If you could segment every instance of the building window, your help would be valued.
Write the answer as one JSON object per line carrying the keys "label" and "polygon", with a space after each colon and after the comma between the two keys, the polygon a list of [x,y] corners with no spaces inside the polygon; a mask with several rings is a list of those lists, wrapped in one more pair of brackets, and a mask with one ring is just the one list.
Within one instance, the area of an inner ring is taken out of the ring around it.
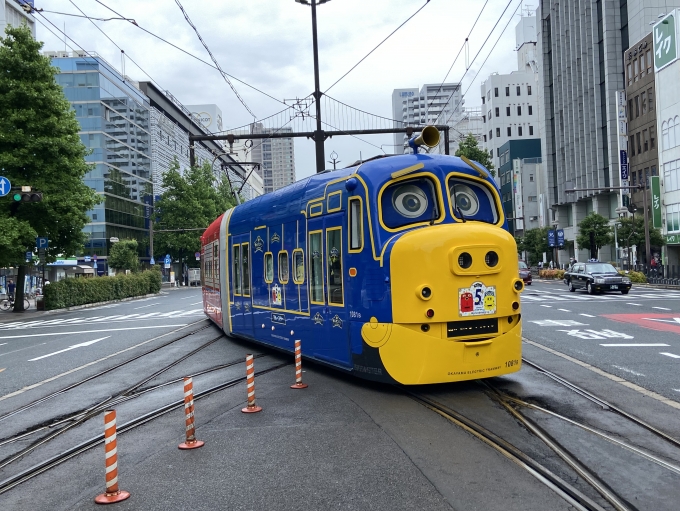
{"label": "building window", "polygon": [[529,181],[532,182],[534,181],[534,176],[535,175],[531,174],[529,176]]}
{"label": "building window", "polygon": [[487,135],[484,135],[484,142],[487,142]]}
{"label": "building window", "polygon": [[533,136],[534,132],[533,126],[530,125],[529,128],[529,135],[532,136]]}
{"label": "building window", "polygon": [[648,110],[647,105],[647,96],[646,91],[643,91],[641,94],[642,111],[642,115],[646,114]]}
{"label": "building window", "polygon": [[527,85],[527,93],[528,95],[532,95],[532,92],[531,85]]}
{"label": "building window", "polygon": [[521,138],[522,134],[522,128],[520,125],[518,128],[518,136],[520,136]]}
{"label": "building window", "polygon": [[517,115],[520,116],[521,116],[521,106],[517,106]]}
{"label": "building window", "polygon": [[637,174],[636,172],[632,172],[631,174],[632,178],[632,185],[633,187],[637,186]]}
{"label": "building window", "polygon": [[632,98],[628,100],[628,122],[631,122],[633,119],[633,100]]}
{"label": "building window", "polygon": [[529,105],[528,108],[528,115],[533,115],[533,109],[532,105]]}
{"label": "building window", "polygon": [[649,129],[650,137],[650,149],[654,149],[655,147],[655,128],[652,124]]}
{"label": "building window", "polygon": [[507,136],[510,137],[511,135],[511,127],[507,127]]}
{"label": "building window", "polygon": [[635,156],[636,152],[635,151],[635,136],[634,134],[630,134],[629,139],[629,156]]}
{"label": "building window", "polygon": [[646,54],[647,66],[647,70],[648,74],[652,72],[652,61],[651,50],[647,50]]}
{"label": "building window", "polygon": [[508,86],[507,85],[505,89],[506,97],[509,97],[510,95],[510,87]]}
{"label": "building window", "polygon": [[648,102],[648,107],[649,111],[655,110],[654,109],[654,108],[653,87],[650,87],[647,92]]}
{"label": "building window", "polygon": [[664,150],[669,148],[669,129],[668,124],[665,120],[662,124],[662,149],[665,149]]}
{"label": "building window", "polygon": [[490,109],[488,112],[488,116],[489,120],[492,118],[492,114]]}
{"label": "building window", "polygon": [[499,115],[499,107],[496,107],[495,110],[495,117],[499,117],[500,113]]}
{"label": "building window", "polygon": [[500,128],[496,128],[496,136],[499,137],[501,136],[500,132]]}
{"label": "building window", "polygon": [[519,96],[521,95],[521,88],[522,87],[518,86],[516,88],[516,95]]}
{"label": "building window", "polygon": [[482,104],[485,104],[485,98],[483,95],[481,99],[482,99]]}
{"label": "building window", "polygon": [[643,143],[643,151],[647,152],[649,149],[648,129],[644,129],[642,133]]}
{"label": "building window", "polygon": [[632,65],[633,64],[629,63],[627,65],[627,80],[629,86],[632,82]]}
{"label": "building window", "polygon": [[640,96],[638,95],[634,97],[635,107],[635,118],[638,118],[640,115]]}
{"label": "building window", "polygon": [[637,58],[634,61],[634,80],[637,81],[639,80],[639,62]]}
{"label": "building window", "polygon": [[537,202],[537,196],[528,196],[528,202]]}
{"label": "building window", "polygon": [[642,151],[641,138],[641,134],[639,131],[636,135],[637,147],[637,152],[639,155]]}
{"label": "building window", "polygon": [[494,96],[497,97],[499,96],[498,88],[496,88],[498,87],[494,88]]}
{"label": "building window", "polygon": [[[500,157],[500,148],[497,148],[497,157]],[[499,131],[501,130],[499,129],[498,129]],[[499,134],[498,136],[500,136]]]}
{"label": "building window", "polygon": [[492,130],[489,130],[489,139],[490,141],[493,137],[492,132]]}
{"label": "building window", "polygon": [[656,165],[655,165],[651,167],[651,175],[653,176],[657,176],[658,174]]}
{"label": "building window", "polygon": [[506,116],[510,116],[511,115],[510,111],[511,113],[511,107],[507,106],[506,109]]}
{"label": "building window", "polygon": [[486,115],[484,115],[483,118],[483,123],[486,123]]}
{"label": "building window", "polygon": [[649,184],[650,178],[650,170],[649,168],[645,168],[644,170],[645,178],[645,188],[648,189],[649,189],[650,183]]}

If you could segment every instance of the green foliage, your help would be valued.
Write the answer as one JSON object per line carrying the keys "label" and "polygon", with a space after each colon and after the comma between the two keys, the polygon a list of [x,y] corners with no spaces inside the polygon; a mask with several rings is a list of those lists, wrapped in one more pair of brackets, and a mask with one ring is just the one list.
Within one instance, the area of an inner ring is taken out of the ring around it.
{"label": "green foliage", "polygon": [[464,156],[469,159],[478,162],[488,169],[493,177],[496,175],[490,154],[483,149],[479,148],[477,139],[470,133],[459,145],[459,149],[455,152],[455,156]]}
{"label": "green foliage", "polygon": [[54,261],[57,255],[70,256],[82,249],[85,238],[82,229],[89,220],[86,214],[99,200],[97,194],[82,182],[90,167],[85,161],[87,151],[78,134],[80,128],[70,104],[54,78],[58,70],[52,67],[49,58],[39,54],[42,44],[33,39],[28,28],[6,26],[7,38],[0,38],[0,172],[16,186],[30,186],[43,193],[43,201],[34,203],[14,203],[6,198],[0,202],[0,266],[22,265],[26,250],[34,248],[36,235],[49,237],[48,261]]}
{"label": "green foliage", "polygon": [[[618,243],[620,247],[624,247],[637,245],[639,253],[646,253],[645,247],[644,220],[642,216],[636,216],[633,224],[633,217],[619,218],[618,223],[622,226],[617,228]],[[649,229],[651,246],[660,247],[664,245],[665,241],[659,229],[653,228],[650,224]]]}
{"label": "green foliage", "polygon": [[[205,229],[220,215],[235,204],[228,182],[216,183],[215,177],[209,163],[188,170],[182,175],[179,168],[179,163],[175,160],[163,179],[163,186],[166,190],[155,204],[158,220],[154,225],[154,232],[168,229]],[[154,243],[156,254],[169,253],[175,260],[201,250],[200,237],[204,232],[201,230],[180,232],[155,232]]]}
{"label": "green foliage", "polygon": [[50,310],[100,302],[158,293],[161,288],[161,272],[153,270],[127,275],[118,275],[114,277],[70,278],[49,284],[44,287],[44,302],[46,310]]}
{"label": "green foliage", "polygon": [[529,261],[526,262],[531,266],[537,265],[540,260],[542,260],[542,254],[552,250],[548,243],[548,227],[536,228],[527,230],[522,238],[516,238],[518,253],[527,252]]}
{"label": "green foliage", "polygon": [[597,213],[591,212],[579,223],[579,234],[577,235],[576,242],[581,249],[591,250],[590,233],[594,231],[595,250],[597,251],[602,247],[613,243],[613,237],[611,228],[608,219]]}
{"label": "green foliage", "polygon": [[629,272],[619,270],[618,273],[622,275],[630,278],[631,282],[636,283],[646,283],[647,279],[644,273],[640,272],[632,271],[627,271]]}
{"label": "green foliage", "polygon": [[109,252],[108,263],[110,267],[116,270],[129,270],[135,272],[139,270],[139,261],[137,251],[138,244],[136,240],[129,239],[125,239],[112,244],[111,248]]}
{"label": "green foliage", "polygon": [[539,270],[539,277],[547,279],[556,279],[561,280],[564,278],[565,270],[557,269],[545,269],[543,270]]}

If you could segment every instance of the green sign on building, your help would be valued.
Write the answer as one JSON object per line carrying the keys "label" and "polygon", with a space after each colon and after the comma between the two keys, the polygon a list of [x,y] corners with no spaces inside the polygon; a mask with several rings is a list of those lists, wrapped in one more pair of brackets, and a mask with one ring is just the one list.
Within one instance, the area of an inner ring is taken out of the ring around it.
{"label": "green sign on building", "polygon": [[662,228],[661,200],[660,193],[660,176],[652,176],[651,179],[652,205],[652,212],[653,228]]}
{"label": "green sign on building", "polygon": [[680,235],[676,234],[672,235],[666,235],[666,245],[673,245],[680,244]]}
{"label": "green sign on building", "polygon": [[676,35],[675,22],[675,14],[672,12],[654,26],[653,35],[655,71],[662,69],[677,59]]}

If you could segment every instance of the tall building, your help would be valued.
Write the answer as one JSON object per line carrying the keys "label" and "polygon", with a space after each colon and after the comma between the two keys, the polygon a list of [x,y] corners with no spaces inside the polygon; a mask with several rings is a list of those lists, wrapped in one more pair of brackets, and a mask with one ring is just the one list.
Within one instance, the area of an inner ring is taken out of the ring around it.
{"label": "tall building", "polygon": [[[482,146],[484,131],[483,115],[480,107],[475,108],[464,108],[461,117],[456,123],[452,125],[450,131],[449,154],[454,155],[458,149],[461,142],[467,138],[471,133],[481,147]],[[443,153],[443,145],[440,143],[439,150]]]}
{"label": "tall building", "polygon": [[[29,7],[32,8],[34,3],[33,0],[2,0],[3,7],[0,10],[0,35],[5,38],[5,29],[7,25],[18,27],[25,23],[29,28],[34,38],[36,34],[35,23],[35,18],[26,11],[30,11]],[[26,9],[22,8],[22,4],[28,7]]]}
{"label": "tall building", "polygon": [[[264,194],[277,190],[295,182],[295,171],[294,144],[292,138],[265,138],[252,140],[251,155],[252,161],[262,163],[258,171],[264,182]],[[279,128],[264,128],[261,123],[251,123],[250,133],[257,134],[291,133],[293,129],[289,127]]]}
{"label": "tall building", "polygon": [[[394,89],[392,96],[392,110],[395,127],[416,126],[423,126],[433,124],[447,124],[452,127],[461,119],[464,102],[462,96],[460,83],[446,83],[442,84],[424,84],[420,90],[412,88],[404,89]],[[406,134],[398,133],[394,135],[394,154],[402,154],[410,151],[406,145],[408,140]],[[434,152],[444,152],[442,139],[438,148],[434,149]]]}
{"label": "tall building", "polygon": [[536,55],[536,17],[530,16],[521,18],[516,27],[517,57],[518,70],[507,74],[494,73],[481,84],[482,114],[484,129],[482,145],[492,157],[492,161],[496,169],[500,168],[501,148],[510,140],[521,140],[529,138],[539,138],[541,134],[539,127],[537,66]]}
{"label": "tall building", "polygon": [[[45,55],[51,57],[53,65],[62,71],[55,78],[63,88],[66,97],[71,103],[81,128],[80,139],[91,152],[86,158],[94,167],[85,177],[85,183],[99,193],[105,200],[87,213],[92,221],[83,228],[88,237],[83,255],[97,256],[98,272],[102,274],[108,271],[107,260],[112,238],[137,239],[139,246],[139,255],[142,260],[149,260],[149,220],[154,198],[162,193],[162,178],[175,158],[179,161],[181,170],[188,167],[189,134],[207,134],[206,130],[193,119],[190,112],[167,92],[160,91],[150,82],[138,83],[122,75],[110,64],[92,52],[85,54],[46,51]],[[224,151],[222,147],[210,141],[196,143],[197,163],[211,162],[218,180],[228,176],[239,187],[246,173]]]}

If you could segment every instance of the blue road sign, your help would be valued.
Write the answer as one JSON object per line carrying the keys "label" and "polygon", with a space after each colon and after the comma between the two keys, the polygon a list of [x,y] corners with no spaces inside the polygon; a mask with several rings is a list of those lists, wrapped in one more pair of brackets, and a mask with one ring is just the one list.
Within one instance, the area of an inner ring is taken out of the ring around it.
{"label": "blue road sign", "polygon": [[557,246],[559,247],[563,247],[564,245],[564,230],[562,229],[557,229]]}
{"label": "blue road sign", "polygon": [[31,251],[27,251],[25,255],[26,255],[26,260],[28,261],[32,260],[33,254]]}
{"label": "blue road sign", "polygon": [[549,247],[555,247],[556,245],[556,234],[555,230],[549,230],[548,233],[548,243]]}
{"label": "blue road sign", "polygon": [[155,264],[155,260],[152,256],[150,260],[150,265],[155,265],[156,263]]}
{"label": "blue road sign", "polygon": [[47,249],[48,247],[48,238],[46,237],[37,237],[36,240],[36,247],[39,249]]}
{"label": "blue road sign", "polygon": [[85,256],[84,257],[84,261],[87,262],[91,262],[91,256],[87,255]]}
{"label": "blue road sign", "polygon": [[11,190],[11,185],[10,181],[6,178],[2,176],[0,176],[0,196],[4,196],[8,194]]}
{"label": "blue road sign", "polygon": [[171,264],[171,257],[168,253],[165,257],[164,262],[166,264]]}

